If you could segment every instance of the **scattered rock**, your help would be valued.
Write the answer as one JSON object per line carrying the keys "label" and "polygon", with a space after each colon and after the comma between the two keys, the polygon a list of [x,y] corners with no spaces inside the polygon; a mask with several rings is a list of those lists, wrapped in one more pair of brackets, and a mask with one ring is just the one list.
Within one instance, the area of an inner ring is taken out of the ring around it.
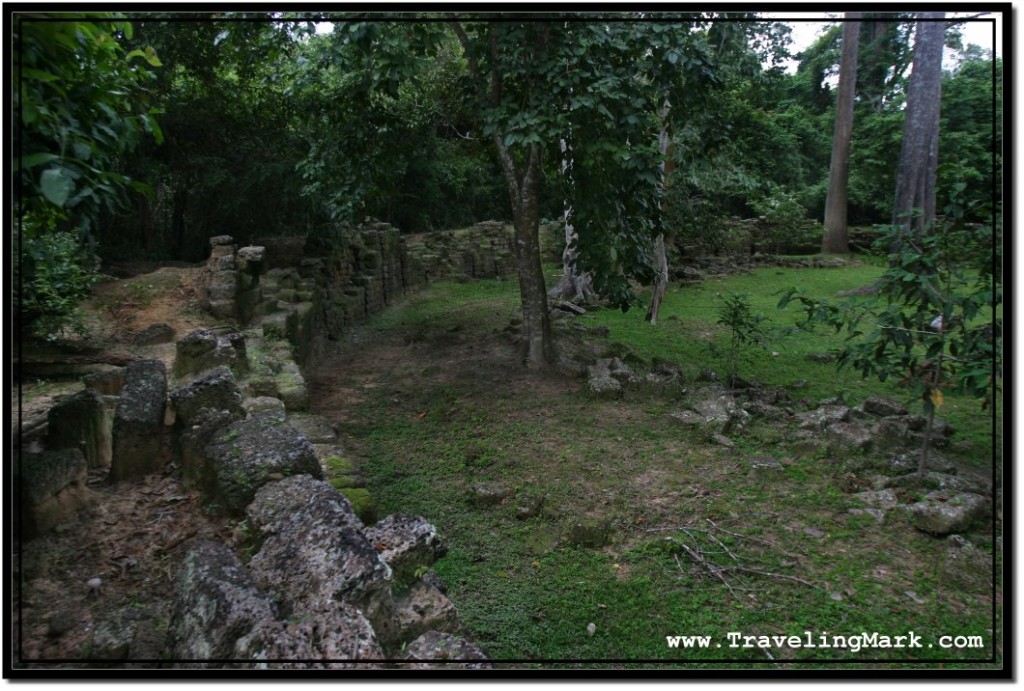
{"label": "scattered rock", "polygon": [[991,509],[990,502],[984,497],[976,494],[946,490],[936,490],[926,495],[923,500],[910,506],[909,510],[914,527],[924,532],[939,536],[962,532],[975,521],[983,518]]}
{"label": "scattered rock", "polygon": [[485,507],[494,506],[502,503],[514,494],[513,490],[504,484],[497,482],[475,483],[470,489],[470,500],[473,505],[479,507]]}
{"label": "scattered rock", "polygon": [[[452,634],[433,631],[428,631],[407,646],[405,658],[408,662],[402,665],[402,669],[419,670],[440,668],[445,670],[458,669],[493,669],[486,655],[478,646]],[[448,661],[442,665],[432,665],[429,661]],[[465,664],[451,664],[453,660],[463,661]]]}
{"label": "scattered rock", "polygon": [[844,405],[834,404],[824,404],[813,410],[797,414],[796,418],[801,429],[823,431],[832,424],[848,421],[850,416],[850,408]]}
{"label": "scattered rock", "polygon": [[862,407],[865,412],[878,417],[900,416],[908,414],[907,408],[901,403],[892,399],[879,396],[872,396],[864,400]]}
{"label": "scattered rock", "polygon": [[963,492],[985,496],[991,496],[992,487],[990,482],[982,478],[974,476],[964,476],[954,475],[932,471],[927,471],[921,479],[915,474],[906,475],[892,480],[889,486],[896,487],[910,487],[921,486],[934,490],[949,490],[955,492]]}
{"label": "scattered rock", "polygon": [[713,432],[710,436],[711,440],[720,445],[727,448],[734,448],[735,444],[727,437],[722,434],[717,432]]}
{"label": "scattered rock", "polygon": [[540,494],[524,496],[517,510],[516,517],[521,520],[532,518],[540,514],[547,495]]}
{"label": "scattered rock", "polygon": [[687,410],[682,411],[669,414],[669,418],[673,421],[679,424],[690,427],[703,425],[703,418],[695,412]]}
{"label": "scattered rock", "polygon": [[[921,451],[917,450],[896,455],[892,457],[888,463],[888,469],[892,472],[899,474],[916,472],[920,461]],[[928,463],[929,469],[936,472],[945,473],[955,472],[955,464],[937,451],[931,449]]]}
{"label": "scattered rock", "polygon": [[829,440],[829,447],[834,452],[840,452],[853,450],[866,451],[872,447],[873,439],[871,432],[865,427],[856,423],[838,422],[828,425],[826,435]]}

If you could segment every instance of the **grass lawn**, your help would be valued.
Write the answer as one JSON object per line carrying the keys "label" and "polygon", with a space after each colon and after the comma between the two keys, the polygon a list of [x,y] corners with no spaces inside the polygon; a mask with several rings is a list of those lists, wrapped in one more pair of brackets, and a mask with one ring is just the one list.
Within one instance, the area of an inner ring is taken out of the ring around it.
{"label": "grass lawn", "polygon": [[[732,436],[735,448],[717,446],[696,430],[673,423],[670,414],[685,408],[702,372],[723,367],[709,346],[725,347],[726,331],[716,323],[723,294],[746,292],[755,311],[780,331],[796,322],[797,310],[777,311],[778,291],[795,285],[823,297],[872,282],[882,269],[860,264],[830,269],[764,269],[668,290],[659,325],[645,324],[642,311],[595,310],[566,322],[567,327],[608,327],[608,338],[587,337],[634,363],[673,362],[683,371],[681,386],[637,391],[611,401],[585,393],[585,379],[564,374],[532,374],[517,366],[514,336],[519,294],[515,280],[436,284],[359,327],[327,357],[313,376],[317,411],[337,421],[383,515],[395,512],[422,514],[440,529],[451,550],[435,566],[471,637],[495,660],[511,666],[710,667],[775,664],[859,668],[995,668],[1001,664],[1001,590],[963,591],[940,578],[948,541],[918,532],[896,511],[883,522],[848,512],[873,472],[863,459],[805,452],[791,443],[791,428],[757,423]],[[893,384],[868,381],[807,356],[826,353],[839,343],[825,333],[780,335],[769,351],[751,351],[738,370],[744,378],[787,389],[810,405],[840,394],[850,406],[873,394],[896,398],[918,413],[921,407]],[[958,431],[948,455],[966,470],[992,468],[993,423],[976,401],[948,396],[940,414]],[[741,636],[799,636],[822,635],[920,636],[922,648],[896,647],[859,650],[791,645],[742,647]],[[498,504],[474,500],[475,485],[497,483],[512,493]],[[978,524],[969,538],[998,560],[991,524]],[[942,635],[980,637],[981,648],[942,649]],[[709,636],[708,647],[671,648],[666,636]],[[590,547],[578,545],[581,528],[607,536]],[[720,579],[698,567],[694,557],[724,569]],[[521,506],[540,507],[524,518]]]}

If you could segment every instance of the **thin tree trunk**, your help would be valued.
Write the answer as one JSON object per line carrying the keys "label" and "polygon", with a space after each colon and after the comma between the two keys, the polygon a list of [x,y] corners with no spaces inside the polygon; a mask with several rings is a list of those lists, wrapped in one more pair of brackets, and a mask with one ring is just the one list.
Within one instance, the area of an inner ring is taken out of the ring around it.
{"label": "thin tree trunk", "polygon": [[[906,234],[920,234],[932,225],[935,219],[935,183],[937,172],[939,123],[942,73],[941,66],[944,43],[945,25],[943,12],[927,12],[918,14],[920,21],[916,25],[914,54],[905,115],[903,140],[895,194],[892,224],[904,227]],[[919,208],[921,215],[911,219],[906,215]]]}
{"label": "thin tree trunk", "polygon": [[[567,200],[564,205],[565,227],[564,226],[565,244],[562,255],[563,273],[558,283],[549,291],[548,296],[557,299],[588,302],[596,296],[589,274],[579,272],[575,265],[577,253],[573,247],[576,236],[575,230],[572,224],[572,204]],[[561,169],[562,175],[567,179],[570,189],[573,185],[572,174],[571,145],[564,139],[560,139],[560,147],[562,154]]]}
{"label": "thin tree trunk", "polygon": [[[664,232],[658,234],[655,241],[657,279],[653,290],[651,303],[646,316],[646,320],[653,325],[657,323],[661,304],[668,286],[669,270]],[[671,108],[671,102],[666,98],[663,104],[661,116],[662,127],[659,136],[659,149],[662,156],[661,169],[661,184],[663,191],[667,186],[668,176],[674,168],[674,163],[670,159],[673,152],[673,146],[669,129],[668,118]]]}
{"label": "thin tree trunk", "polygon": [[847,12],[843,30],[841,59],[837,103],[828,191],[824,218],[825,232],[822,241],[821,253],[849,254],[849,238],[847,225],[849,161],[853,124],[857,71],[857,61],[861,12]]}

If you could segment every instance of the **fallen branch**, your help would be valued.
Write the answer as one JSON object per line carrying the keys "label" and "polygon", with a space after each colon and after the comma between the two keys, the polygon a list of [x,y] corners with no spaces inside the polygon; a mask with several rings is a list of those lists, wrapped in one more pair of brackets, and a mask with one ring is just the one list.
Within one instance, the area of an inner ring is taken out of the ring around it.
{"label": "fallen branch", "polygon": [[[778,548],[763,540],[732,532],[721,528],[710,519],[706,519],[711,529],[689,526],[679,526],[672,528],[649,528],[645,532],[664,532],[671,531],[685,535],[693,544],[688,544],[686,539],[677,541],[680,547],[696,567],[688,572],[684,570],[678,554],[672,554],[681,573],[691,575],[695,573],[712,576],[723,584],[735,598],[736,590],[725,575],[732,573],[741,573],[792,581],[816,589],[820,588],[807,580],[799,577],[751,567],[743,565],[741,557],[721,540],[715,533],[720,532],[741,539],[751,539],[770,546],[774,549]],[[719,565],[708,557],[714,554],[725,554],[732,560],[731,564]],[[705,543],[709,542],[721,549],[709,552],[702,548],[701,541],[697,539],[696,533],[706,536]]]}

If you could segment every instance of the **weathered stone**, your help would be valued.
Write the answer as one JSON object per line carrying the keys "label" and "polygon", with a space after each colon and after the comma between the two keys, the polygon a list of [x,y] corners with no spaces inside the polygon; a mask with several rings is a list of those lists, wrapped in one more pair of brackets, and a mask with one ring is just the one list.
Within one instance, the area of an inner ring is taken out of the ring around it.
{"label": "weathered stone", "polygon": [[623,386],[637,384],[639,379],[633,370],[618,358],[602,358],[587,368],[588,380],[588,386],[591,392],[597,394],[615,394],[622,391]]}
{"label": "weathered stone", "polygon": [[[906,473],[917,472],[921,455],[920,449],[896,455],[889,460],[888,469],[895,473]],[[939,452],[931,450],[929,454],[928,469],[936,472],[945,473],[955,472],[955,464]]]}
{"label": "weathered stone", "polygon": [[200,490],[207,499],[214,499],[217,494],[217,475],[213,461],[206,455],[206,448],[219,430],[243,418],[235,409],[199,409],[192,424],[184,428],[179,437],[180,464],[183,484],[186,488]]}
{"label": "weathered stone", "polygon": [[85,375],[82,381],[86,388],[96,389],[101,395],[109,395],[114,396],[119,395],[124,383],[124,370],[121,366],[117,368],[101,372],[95,372]]}
{"label": "weathered stone", "polygon": [[125,367],[125,379],[113,424],[110,478],[116,482],[162,471],[166,459],[163,449],[163,436],[164,418],[167,394],[167,380],[165,365],[160,360],[140,360]]}
{"label": "weathered stone", "polygon": [[394,514],[365,529],[365,535],[392,570],[394,583],[405,584],[417,579],[416,573],[419,569],[430,566],[445,554],[447,550],[434,526],[421,517],[403,514]]}
{"label": "weathered stone", "polygon": [[685,410],[680,412],[671,413],[667,416],[674,422],[689,427],[695,427],[703,424],[703,417],[692,411]]}
{"label": "weathered stone", "polygon": [[213,247],[232,245],[234,241],[233,237],[229,235],[220,235],[214,236],[209,238],[209,244]]}
{"label": "weathered stone", "polygon": [[964,476],[954,475],[932,471],[926,471],[923,477],[919,477],[915,474],[906,475],[895,479],[890,482],[890,486],[894,487],[913,486],[922,486],[928,489],[937,490],[948,490],[956,492],[964,492],[986,496],[991,494],[992,487],[990,482],[977,476]]}
{"label": "weathered stone", "polygon": [[257,396],[257,397],[245,399],[242,404],[242,406],[248,416],[252,416],[262,413],[276,413],[279,417],[284,418],[286,413],[284,403],[278,398],[267,396]]}
{"label": "weathered stone", "polygon": [[994,563],[992,556],[977,547],[960,535],[953,534],[948,537],[946,554],[940,570],[940,578],[947,584],[961,591],[974,592],[991,592],[992,588]]}
{"label": "weathered stone", "polygon": [[497,482],[475,483],[470,489],[470,501],[474,506],[481,507],[495,506],[502,503],[508,498],[513,495],[513,490],[504,484]]}
{"label": "weathered stone", "polygon": [[248,565],[259,582],[266,589],[276,593],[291,611],[316,610],[330,602],[345,602],[360,608],[370,621],[381,641],[390,641],[394,635],[390,589],[392,571],[364,533],[364,527],[345,497],[325,483],[306,475],[299,475],[266,485],[260,490],[247,510],[248,520],[262,538],[261,548]]}
{"label": "weathered stone", "polygon": [[747,411],[750,415],[771,420],[789,417],[789,413],[784,409],[760,400],[753,400],[743,404],[743,409]]}
{"label": "weathered stone", "polygon": [[133,343],[137,346],[146,346],[173,342],[176,332],[170,325],[165,323],[153,324],[139,332],[133,337]]}
{"label": "weathered stone", "polygon": [[962,532],[974,522],[984,517],[991,509],[990,502],[984,497],[975,494],[945,490],[936,490],[926,495],[923,500],[910,506],[909,510],[913,525],[920,530],[935,535],[945,535]]}
{"label": "weathered stone", "polygon": [[386,656],[381,648],[373,627],[360,610],[346,602],[324,602],[314,608],[306,607],[292,614],[287,621],[277,622],[260,630],[252,658],[269,661],[257,664],[260,669],[283,669],[292,670],[315,669],[343,670],[348,669],[380,669],[384,664],[373,664],[365,661],[384,660]]}
{"label": "weathered stone", "polygon": [[218,336],[208,329],[201,329],[189,333],[177,342],[174,369],[175,376],[182,377],[200,373],[208,369],[223,365],[228,367],[238,375],[249,370],[244,335],[236,332]]}
{"label": "weathered stone", "polygon": [[94,389],[86,389],[61,400],[49,410],[47,417],[47,445],[52,449],[76,448],[82,451],[90,468],[108,467],[111,461],[112,449],[112,417],[109,413],[101,394]]}
{"label": "weathered stone", "polygon": [[175,409],[179,423],[184,426],[190,426],[195,422],[200,411],[219,410],[226,410],[240,418],[244,415],[241,395],[234,375],[227,366],[218,366],[192,379],[187,383],[171,392],[170,397]]}
{"label": "weathered stone", "polygon": [[240,512],[246,507],[261,487],[280,475],[287,476],[305,474],[321,479],[322,472],[311,445],[297,430],[272,413],[263,413],[246,419],[237,421],[219,430],[206,448],[206,454],[212,463],[217,480],[217,495],[230,512]]}
{"label": "weathered stone", "polygon": [[880,417],[884,417],[904,415],[908,413],[907,408],[901,403],[892,399],[879,396],[871,396],[863,401],[862,407],[865,412]]}
{"label": "weathered stone", "polygon": [[288,422],[306,437],[312,444],[330,444],[337,441],[337,434],[332,424],[322,416],[311,414],[294,414],[288,417]]}
{"label": "weathered stone", "polygon": [[516,517],[521,520],[535,517],[540,514],[546,498],[545,494],[537,494],[524,496],[517,510]]}
{"label": "weathered stone", "polygon": [[726,434],[742,430],[750,420],[750,414],[739,406],[734,397],[728,394],[721,394],[700,401],[694,405],[694,410],[701,416],[703,426],[714,433]]}
{"label": "weathered stone", "polygon": [[207,329],[198,329],[187,334],[176,342],[176,357],[173,370],[176,376],[182,376],[200,371],[203,362],[207,360],[205,356],[217,347],[217,337],[213,332]]}
{"label": "weathered stone", "polygon": [[829,441],[829,447],[835,452],[840,452],[853,450],[866,451],[872,447],[873,440],[871,432],[865,427],[856,423],[844,422],[837,422],[827,426],[826,435]]}
{"label": "weathered stone", "polygon": [[255,275],[262,273],[266,257],[266,251],[265,247],[259,246],[248,246],[237,249],[235,256],[239,263],[240,270]]}
{"label": "weathered stone", "polygon": [[77,449],[48,450],[37,453],[21,452],[14,466],[15,482],[20,500],[20,520],[25,537],[37,536],[68,520],[88,499],[88,492],[85,488],[87,465],[83,454]]}
{"label": "weathered stone", "polygon": [[880,419],[872,428],[872,435],[874,439],[875,448],[881,451],[892,451],[920,445],[920,436],[911,432],[905,416],[892,416]]}
{"label": "weathered stone", "polygon": [[715,442],[715,443],[727,448],[734,448],[735,446],[734,442],[724,435],[719,432],[711,432],[710,437],[711,441]]}
{"label": "weathered stone", "polygon": [[175,600],[169,628],[169,644],[174,658],[190,660],[231,660],[248,659],[263,642],[258,636],[277,619],[277,609],[272,599],[260,591],[246,568],[227,546],[215,542],[201,542],[190,548],[175,582]]}
{"label": "weathered stone", "polygon": [[399,635],[402,640],[413,639],[429,631],[457,632],[459,628],[458,615],[454,604],[439,590],[421,581],[417,581],[395,601],[395,616]]}
{"label": "weathered stone", "polygon": [[[440,668],[445,670],[458,669],[492,669],[492,665],[485,654],[478,646],[452,634],[435,631],[428,631],[407,646],[405,658],[408,662],[402,665],[403,669],[417,670],[436,669]],[[431,661],[450,661],[442,665],[431,664]],[[464,664],[451,664],[452,660],[464,661]]]}
{"label": "weathered stone", "polygon": [[299,366],[293,362],[286,362],[282,367],[280,372],[275,376],[274,381],[278,396],[283,402],[288,411],[299,411],[307,409],[309,403],[307,386]]}
{"label": "weathered stone", "polygon": [[850,411],[848,406],[836,404],[824,404],[813,410],[796,414],[800,429],[823,431],[829,426],[836,423],[849,421]]}
{"label": "weathered stone", "polygon": [[598,548],[606,546],[610,542],[611,528],[610,524],[607,520],[591,519],[583,519],[575,524],[570,531],[569,538],[570,543],[589,548]]}

